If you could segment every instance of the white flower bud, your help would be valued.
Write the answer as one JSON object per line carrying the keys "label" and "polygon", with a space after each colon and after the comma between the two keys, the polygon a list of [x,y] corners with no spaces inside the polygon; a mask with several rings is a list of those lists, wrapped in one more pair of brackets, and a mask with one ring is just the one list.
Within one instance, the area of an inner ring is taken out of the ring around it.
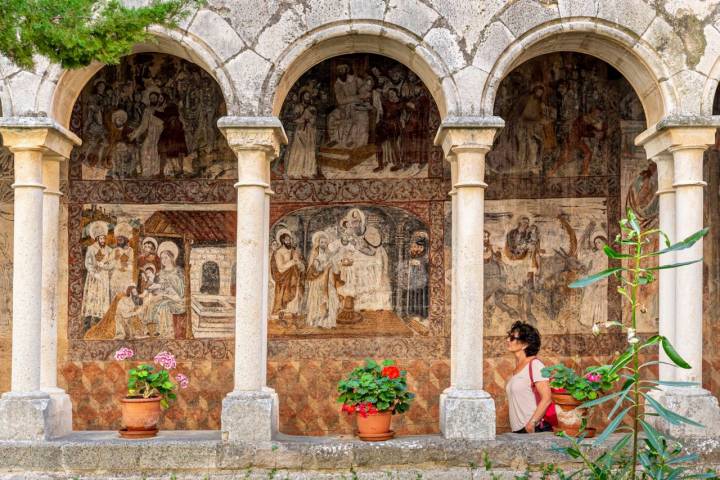
{"label": "white flower bud", "polygon": [[628,343],[633,344],[635,344],[639,342],[639,340],[636,336],[636,330],[633,328],[628,328],[628,329],[627,333]]}

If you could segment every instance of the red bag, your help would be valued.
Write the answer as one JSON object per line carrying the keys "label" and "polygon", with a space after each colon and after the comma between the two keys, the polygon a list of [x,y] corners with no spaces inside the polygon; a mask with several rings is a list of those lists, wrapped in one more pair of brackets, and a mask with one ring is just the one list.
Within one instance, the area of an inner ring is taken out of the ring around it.
{"label": "red bag", "polygon": [[[551,402],[546,410],[543,418],[540,422],[541,424],[544,423],[554,427],[558,425],[558,421],[555,404]],[[532,364],[533,361],[537,360],[536,358],[532,360],[528,366],[531,385],[532,390],[534,394],[536,401],[536,405],[538,405],[541,399],[536,387],[533,377]]]}

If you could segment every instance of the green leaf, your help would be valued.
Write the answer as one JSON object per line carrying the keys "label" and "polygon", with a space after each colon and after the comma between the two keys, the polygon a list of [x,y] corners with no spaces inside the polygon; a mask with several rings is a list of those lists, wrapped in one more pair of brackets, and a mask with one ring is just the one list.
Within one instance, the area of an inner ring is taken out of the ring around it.
{"label": "green leaf", "polygon": [[632,348],[629,348],[613,362],[612,367],[608,373],[612,374],[616,373],[627,365],[631,361],[633,356],[633,352]]}
{"label": "green leaf", "polygon": [[675,251],[684,250],[691,247],[709,232],[709,228],[705,228],[696,232],[685,239],[670,246],[666,248],[649,254],[651,256],[658,256],[670,252]]}
{"label": "green leaf", "polygon": [[696,260],[666,265],[651,267],[646,268],[645,270],[651,271],[659,270],[677,268],[688,265],[700,262],[702,261],[702,258]]}
{"label": "green leaf", "polygon": [[580,405],[578,408],[588,408],[596,406],[604,403],[622,395],[627,392],[619,391],[612,394],[603,396],[591,401],[586,402]]}
{"label": "green leaf", "polygon": [[700,383],[696,382],[673,381],[662,380],[658,380],[653,382],[658,385],[681,387],[695,387],[700,386]]}
{"label": "green leaf", "polygon": [[635,258],[631,255],[622,253],[615,250],[609,245],[606,244],[603,248],[603,250],[607,257],[611,258],[616,259]]}
{"label": "green leaf", "polygon": [[661,342],[663,349],[668,357],[679,367],[685,369],[690,369],[691,367],[677,352],[674,348],[671,343],[667,338],[663,337]]}
{"label": "green leaf", "polygon": [[627,407],[619,413],[610,423],[600,435],[594,442],[595,447],[605,442],[610,435],[615,431],[624,417],[632,407]]}
{"label": "green leaf", "polygon": [[681,423],[685,423],[694,426],[704,428],[702,424],[675,413],[669,410],[663,406],[656,400],[652,396],[642,393],[642,395],[645,399],[660,416],[665,420],[675,425],[679,425]]}
{"label": "green leaf", "polygon": [[647,436],[647,439],[656,451],[660,451],[663,450],[659,437],[659,433],[648,423],[641,419],[639,421],[641,425]]}
{"label": "green leaf", "polygon": [[622,267],[614,267],[589,276],[582,279],[577,280],[573,282],[568,286],[571,288],[582,288],[604,279],[620,271],[626,270]]}

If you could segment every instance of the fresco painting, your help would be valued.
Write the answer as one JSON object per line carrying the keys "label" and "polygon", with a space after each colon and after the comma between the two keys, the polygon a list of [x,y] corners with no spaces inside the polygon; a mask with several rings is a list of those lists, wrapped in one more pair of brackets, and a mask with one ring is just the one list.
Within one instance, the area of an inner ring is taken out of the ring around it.
{"label": "fresco painting", "polygon": [[344,178],[392,178],[427,177],[429,160],[440,152],[431,142],[439,125],[439,115],[431,94],[416,74],[404,65],[382,56],[367,54],[354,54],[331,59],[317,65],[304,74],[291,89],[283,105],[280,117],[289,139],[289,143],[273,166],[273,174],[279,178],[301,179]]}
{"label": "fresco painting", "polygon": [[355,206],[306,208],[286,215],[276,222],[271,230],[270,270],[270,335],[412,335],[415,329],[426,329],[429,309],[429,228],[421,220],[397,207]]}
{"label": "fresco painting", "polygon": [[616,172],[617,158],[614,158],[614,144],[619,138],[620,120],[644,120],[642,107],[637,96],[622,75],[612,67],[591,57],[570,53],[553,53],[525,63],[511,72],[500,85],[496,100],[494,113],[505,120],[506,126],[499,134],[492,149],[487,156],[487,170],[489,174],[556,177],[608,175]]}
{"label": "fresco painting", "polygon": [[234,212],[219,210],[162,209],[155,206],[123,205],[86,205],[82,211],[84,260],[81,311],[83,339],[90,340],[131,339],[184,339],[232,336],[234,327],[234,294],[229,287],[235,282],[229,278],[234,268]]}
{"label": "fresco painting", "polygon": [[[587,198],[583,199],[558,199],[485,201],[484,260],[485,336],[504,336],[508,325],[519,319],[534,324],[543,332],[586,333],[593,324],[606,322],[607,318],[607,280],[584,289],[569,289],[568,284],[592,272],[606,269],[609,263],[601,248],[607,240],[607,205],[604,199]],[[451,210],[449,202],[446,206],[446,229],[450,224]],[[450,258],[450,242],[446,242],[446,259]]]}
{"label": "fresco painting", "polygon": [[151,53],[142,53],[125,57],[118,66],[106,66],[85,86],[73,110],[70,128],[84,140],[82,146],[73,150],[72,160],[76,167],[72,172],[74,177],[89,180],[199,178],[236,178],[236,168],[234,156],[216,125],[218,119],[225,114],[225,105],[221,91],[210,75],[199,67],[178,57]]}

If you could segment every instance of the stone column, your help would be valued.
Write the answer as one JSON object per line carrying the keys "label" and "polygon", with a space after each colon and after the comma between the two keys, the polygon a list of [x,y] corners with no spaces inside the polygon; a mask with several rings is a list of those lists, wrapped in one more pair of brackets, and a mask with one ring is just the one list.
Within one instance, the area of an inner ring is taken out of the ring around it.
{"label": "stone column", "polygon": [[440,127],[435,143],[441,145],[447,158],[451,161],[453,183],[453,219],[452,258],[453,264],[452,277],[453,299],[451,329],[451,386],[442,393],[440,401],[440,428],[445,438],[458,438],[478,440],[494,438],[496,421],[494,400],[483,389],[483,315],[484,299],[483,294],[484,272],[483,246],[484,218],[484,194],[487,186],[484,182],[485,156],[492,146],[495,136],[503,124],[501,118],[477,118],[447,119]]}
{"label": "stone column", "polygon": [[278,118],[224,117],[218,121],[218,125],[238,159],[237,208],[236,277],[235,366],[233,391],[224,399],[221,418],[223,438],[230,441],[255,441],[270,440],[277,429],[278,404],[275,392],[266,386],[267,314],[267,269],[269,214],[269,163],[278,155],[280,143],[288,142]]}
{"label": "stone column", "polygon": [[[674,437],[703,436],[715,436],[720,434],[720,410],[717,399],[702,387],[703,274],[703,262],[693,264],[675,269],[674,302],[674,338],[670,338],[679,354],[691,365],[690,369],[675,368],[672,379],[679,381],[697,383],[691,387],[666,387],[655,395],[662,404],[679,414],[703,424],[705,428],[692,427],[685,424],[672,425],[655,417],[654,423],[661,432]],[[673,180],[675,211],[675,232],[666,232],[673,243],[683,239],[703,228],[703,191],[705,184],[703,180],[703,154],[707,147],[715,142],[715,126],[707,124],[697,125],[689,124],[688,119],[665,119],[636,139],[636,143],[644,146],[649,159],[662,155],[672,155]],[[703,243],[701,239],[691,248],[675,252],[674,261],[678,263],[700,259],[703,255]],[[660,293],[671,296],[673,291],[668,287]],[[672,208],[668,201],[664,208]],[[663,178],[667,187],[667,179]]]}
{"label": "stone column", "polygon": [[43,183],[46,187],[43,193],[43,214],[42,297],[42,319],[40,344],[41,354],[41,390],[48,393],[51,399],[50,429],[53,436],[61,436],[72,432],[72,407],[70,397],[57,386],[57,335],[58,295],[59,213],[61,192],[60,191],[60,164],[64,157],[47,154],[43,160]]}
{"label": "stone column", "polygon": [[[0,439],[17,440],[43,440],[64,433],[63,429],[57,430],[58,425],[67,425],[67,419],[58,418],[49,393],[41,389],[43,363],[41,357],[44,306],[48,308],[50,297],[44,290],[43,270],[45,238],[43,234],[44,202],[44,156],[68,158],[74,144],[79,144],[79,138],[46,118],[0,118],[0,130],[4,143],[14,153],[15,180],[14,187],[14,239],[12,361],[11,391],[4,394],[0,400]],[[57,263],[57,251],[53,255]]]}
{"label": "stone column", "polygon": [[[674,167],[672,154],[666,153],[661,153],[651,159],[657,164],[659,217],[659,228],[668,235],[671,239],[675,239],[675,190],[673,186],[674,178]],[[676,343],[675,328],[675,269],[665,269],[659,271],[659,334],[665,336],[674,344]],[[659,367],[659,379],[671,381],[675,378],[675,368],[661,363]],[[669,265],[675,263],[675,252],[670,252],[659,257],[659,265]],[[660,360],[669,363],[669,359],[662,349],[660,349]]]}

